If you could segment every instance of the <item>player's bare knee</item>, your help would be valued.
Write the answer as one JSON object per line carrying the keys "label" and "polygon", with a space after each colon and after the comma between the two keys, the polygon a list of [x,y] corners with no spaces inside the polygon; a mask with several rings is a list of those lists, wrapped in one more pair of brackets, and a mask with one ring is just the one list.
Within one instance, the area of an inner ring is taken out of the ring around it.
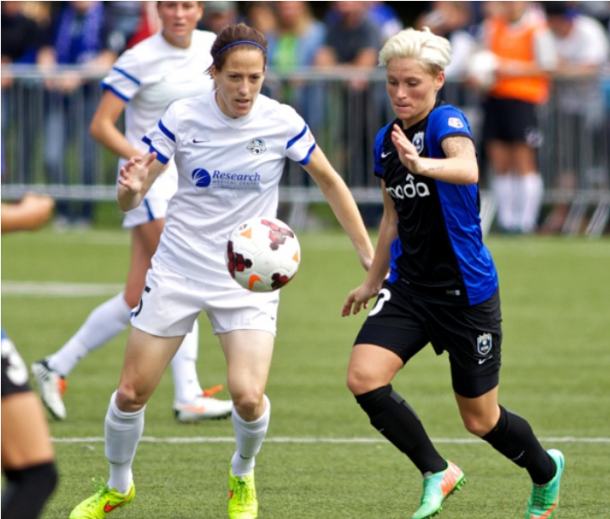
{"label": "player's bare knee", "polygon": [[249,391],[233,396],[233,400],[234,406],[240,417],[247,420],[262,413],[263,409],[264,395],[262,391],[250,390]]}
{"label": "player's bare knee", "polygon": [[465,427],[467,431],[476,436],[480,437],[484,436],[490,432],[494,425],[495,424],[490,423],[485,417],[475,416],[463,416],[463,422]]}
{"label": "player's bare knee", "polygon": [[384,385],[386,385],[375,378],[373,374],[367,373],[361,370],[349,369],[347,377],[347,386],[354,396],[366,393]]}
{"label": "player's bare knee", "polygon": [[124,412],[135,412],[141,409],[146,403],[147,399],[147,395],[138,392],[132,384],[121,383],[117,391],[116,400],[116,405],[118,409]]}

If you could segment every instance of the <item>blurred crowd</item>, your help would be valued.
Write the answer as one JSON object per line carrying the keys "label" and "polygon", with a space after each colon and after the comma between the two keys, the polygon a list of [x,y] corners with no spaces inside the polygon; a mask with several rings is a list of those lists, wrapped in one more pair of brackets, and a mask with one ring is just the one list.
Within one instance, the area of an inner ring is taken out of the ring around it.
{"label": "blurred crowd", "polygon": [[[269,43],[269,68],[284,73],[302,67],[374,69],[378,52],[386,39],[407,25],[428,29],[449,39],[453,47],[452,63],[446,71],[447,78],[484,94],[487,116],[502,119],[503,109],[514,115],[514,106],[494,103],[496,99],[510,99],[518,103],[540,105],[548,101],[550,82],[554,77],[587,78],[609,71],[610,2],[479,2],[445,1],[408,3],[367,1],[309,2],[297,1],[255,2],[207,1],[199,28],[217,33],[227,24],[243,21],[265,33]],[[77,65],[86,70],[108,70],[119,54],[160,29],[155,2],[72,1],[68,2],[6,1],[1,2],[2,63],[37,64],[46,71],[58,65]],[[542,223],[539,212],[543,187],[536,163],[536,150],[544,141],[532,119],[523,146],[513,146],[518,129],[507,124],[484,125],[480,151],[493,175],[492,188],[496,196],[499,229],[508,232],[532,232],[540,226],[551,233],[560,230],[568,208],[558,204]],[[66,120],[76,109],[78,118],[90,119],[94,109],[91,93],[94,87],[75,73],[67,73],[46,82],[45,87],[54,98],[46,114],[45,165],[50,180],[62,180],[61,156],[68,138]],[[575,84],[573,89],[564,93],[559,105],[573,125],[591,125],[610,109],[610,85],[605,91]],[[58,225],[90,225],[92,208],[90,203],[72,204],[58,203]],[[5,129],[12,114],[3,93],[13,85],[10,75],[2,73],[3,104],[1,129]],[[91,161],[95,146],[89,136],[79,135],[83,165]],[[565,169],[558,177],[559,188],[573,188],[577,173],[568,166],[558,166]],[[351,80],[350,87],[357,95],[366,96],[366,80]],[[70,93],[79,88],[84,95],[78,107],[74,107]],[[425,7],[424,12],[404,11],[406,3],[410,9]],[[27,149],[19,160],[27,160]]]}

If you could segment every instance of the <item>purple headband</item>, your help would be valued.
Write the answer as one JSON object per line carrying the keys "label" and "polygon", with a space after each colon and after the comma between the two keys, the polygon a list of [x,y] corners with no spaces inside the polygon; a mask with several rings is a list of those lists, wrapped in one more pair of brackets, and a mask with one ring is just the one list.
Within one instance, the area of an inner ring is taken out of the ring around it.
{"label": "purple headband", "polygon": [[241,44],[249,44],[257,47],[262,51],[265,56],[267,55],[267,52],[263,46],[256,42],[251,41],[247,40],[241,40],[243,41],[239,41],[233,42],[220,49],[217,53],[216,56],[217,57],[222,53],[231,47]]}

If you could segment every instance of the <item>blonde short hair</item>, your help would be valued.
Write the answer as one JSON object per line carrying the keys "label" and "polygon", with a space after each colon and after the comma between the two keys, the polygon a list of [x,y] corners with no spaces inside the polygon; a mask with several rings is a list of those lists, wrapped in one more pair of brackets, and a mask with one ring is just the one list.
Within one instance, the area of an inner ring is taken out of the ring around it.
{"label": "blonde short hair", "polygon": [[379,53],[379,65],[384,66],[393,58],[414,58],[420,60],[422,64],[432,71],[439,70],[444,70],[450,62],[451,52],[451,44],[446,38],[433,34],[428,27],[424,27],[421,31],[410,28],[399,32],[393,36],[389,38]]}

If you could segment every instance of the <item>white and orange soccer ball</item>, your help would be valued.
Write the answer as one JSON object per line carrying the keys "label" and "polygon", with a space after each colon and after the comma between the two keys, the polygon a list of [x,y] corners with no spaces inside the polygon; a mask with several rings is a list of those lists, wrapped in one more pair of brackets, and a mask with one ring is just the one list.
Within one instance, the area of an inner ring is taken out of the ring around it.
{"label": "white and orange soccer ball", "polygon": [[229,236],[225,258],[230,275],[243,287],[254,292],[269,292],[282,288],[294,277],[299,267],[301,257],[300,246],[296,235],[288,225],[280,220],[273,218],[256,217],[243,222],[234,229]]}

